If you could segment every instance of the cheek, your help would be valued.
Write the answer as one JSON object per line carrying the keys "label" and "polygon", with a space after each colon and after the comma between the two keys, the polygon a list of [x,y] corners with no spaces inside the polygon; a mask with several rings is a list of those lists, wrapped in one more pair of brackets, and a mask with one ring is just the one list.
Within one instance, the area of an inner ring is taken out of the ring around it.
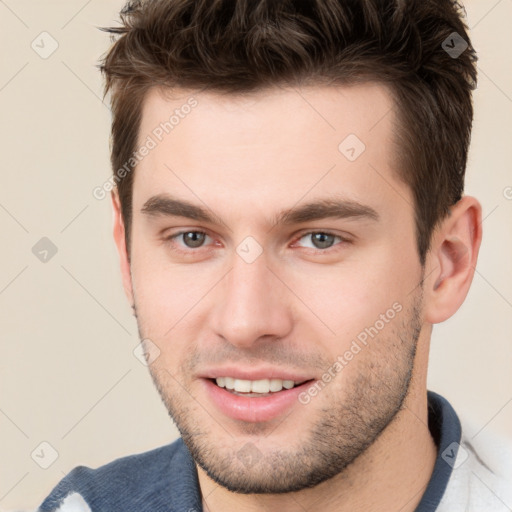
{"label": "cheek", "polygon": [[150,340],[157,348],[158,356],[152,364],[152,373],[156,373],[160,382],[164,389],[174,385],[176,379],[183,383],[181,367],[190,347],[190,337],[187,337],[187,329],[190,329],[191,310],[193,306],[192,301],[187,298],[187,293],[183,292],[181,281],[174,271],[172,275],[155,267],[145,268],[141,264],[133,271],[134,289],[134,294],[137,310],[137,321],[141,337]]}
{"label": "cheek", "polygon": [[132,274],[134,294],[141,333],[161,345],[162,350],[180,350],[180,344],[187,345],[201,334],[200,331],[205,328],[209,302],[214,294],[215,285],[223,275],[222,269],[214,265],[176,265],[169,262],[165,257],[164,251],[148,251],[140,250],[134,252],[132,260]]}
{"label": "cheek", "polygon": [[136,304],[139,324],[143,329],[144,336],[161,340],[165,337],[167,333],[178,321],[185,312],[186,303],[183,290],[183,280],[178,272],[155,258],[154,251],[144,250],[144,244],[139,243],[133,252],[131,268],[134,296]]}
{"label": "cheek", "polygon": [[418,275],[413,256],[403,262],[392,248],[384,247],[363,256],[344,261],[341,265],[315,266],[293,272],[287,272],[285,281],[293,284],[292,289],[300,301],[300,308],[305,314],[300,315],[301,323],[308,323],[312,329],[316,326],[317,336],[332,355],[336,352],[335,356],[347,349],[354,338],[376,324],[379,329],[384,324],[383,332],[389,331],[397,312],[403,310],[411,292],[417,284],[414,276]]}

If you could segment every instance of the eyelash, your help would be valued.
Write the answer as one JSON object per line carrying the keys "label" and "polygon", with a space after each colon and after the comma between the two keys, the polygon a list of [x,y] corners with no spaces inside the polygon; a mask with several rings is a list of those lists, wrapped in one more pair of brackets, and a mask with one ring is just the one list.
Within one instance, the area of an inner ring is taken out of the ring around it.
{"label": "eyelash", "polygon": [[[335,250],[337,246],[341,245],[350,244],[351,240],[335,233],[329,231],[317,230],[312,230],[300,234],[293,243],[294,244],[303,238],[310,235],[317,234],[321,234],[334,237],[340,240],[336,245],[336,243],[332,246],[325,249],[318,249],[307,247],[308,251],[312,251],[316,254],[320,253],[324,254],[329,253]],[[184,230],[167,237],[163,240],[168,244],[172,244],[174,240],[183,235],[189,233],[194,233],[209,236],[207,232],[200,230]],[[185,249],[179,248],[173,248],[174,251],[187,255],[190,255],[200,249],[204,249],[204,245],[197,248],[189,248]]]}

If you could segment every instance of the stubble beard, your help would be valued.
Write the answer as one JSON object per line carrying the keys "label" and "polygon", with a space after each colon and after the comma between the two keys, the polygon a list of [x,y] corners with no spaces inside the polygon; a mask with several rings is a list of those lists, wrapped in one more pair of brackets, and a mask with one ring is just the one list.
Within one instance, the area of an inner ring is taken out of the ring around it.
{"label": "stubble beard", "polygon": [[[245,494],[277,494],[294,492],[313,487],[341,473],[372,445],[397,416],[402,408],[410,387],[417,345],[421,330],[422,289],[411,301],[411,305],[400,314],[401,320],[398,328],[391,324],[368,344],[375,343],[386,347],[386,352],[374,350],[371,357],[364,360],[352,375],[356,376],[335,392],[336,379],[320,393],[330,393],[329,403],[316,411],[308,409],[315,404],[302,405],[304,418],[319,417],[307,432],[300,433],[294,447],[265,450],[260,438],[272,435],[272,428],[265,424],[249,424],[242,426],[244,440],[239,442],[213,420],[185,389],[178,379],[165,369],[156,370],[150,366],[152,379],[183,440],[195,461],[213,481],[233,492]],[[297,437],[297,428],[305,425],[307,421],[292,425],[284,419],[282,428],[290,428]],[[206,420],[201,424],[197,420],[196,408]],[[254,442],[247,442],[247,435],[254,437]],[[357,365],[357,355],[351,363]],[[372,347],[364,347],[363,351],[372,350]],[[243,454],[251,451],[249,459]]]}

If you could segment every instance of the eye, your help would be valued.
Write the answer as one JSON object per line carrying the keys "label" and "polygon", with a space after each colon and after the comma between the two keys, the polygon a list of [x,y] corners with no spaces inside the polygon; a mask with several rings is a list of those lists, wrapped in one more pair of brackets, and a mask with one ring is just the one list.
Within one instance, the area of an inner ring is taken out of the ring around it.
{"label": "eye", "polygon": [[171,236],[166,239],[169,241],[173,241],[177,240],[182,242],[181,246],[190,249],[200,248],[204,243],[207,238],[211,238],[204,232],[200,231],[182,231]]}
{"label": "eye", "polygon": [[346,241],[343,237],[327,232],[311,232],[303,234],[296,243],[300,242],[302,240],[309,240],[311,245],[303,245],[306,247],[318,250],[323,250],[331,248],[335,243],[337,239],[341,242]]}

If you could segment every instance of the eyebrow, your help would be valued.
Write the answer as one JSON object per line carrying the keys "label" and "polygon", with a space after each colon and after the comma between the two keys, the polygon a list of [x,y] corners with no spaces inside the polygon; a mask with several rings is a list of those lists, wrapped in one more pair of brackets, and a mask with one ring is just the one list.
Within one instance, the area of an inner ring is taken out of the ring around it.
{"label": "eyebrow", "polygon": [[[327,199],[322,199],[279,212],[273,219],[273,225],[291,225],[329,218],[347,219],[351,218],[378,221],[379,215],[376,210],[367,205],[348,199]],[[150,216],[176,216],[207,223],[227,225],[224,221],[209,209],[191,203],[185,200],[175,198],[165,194],[159,194],[148,199],[144,204],[141,210],[143,214]]]}

